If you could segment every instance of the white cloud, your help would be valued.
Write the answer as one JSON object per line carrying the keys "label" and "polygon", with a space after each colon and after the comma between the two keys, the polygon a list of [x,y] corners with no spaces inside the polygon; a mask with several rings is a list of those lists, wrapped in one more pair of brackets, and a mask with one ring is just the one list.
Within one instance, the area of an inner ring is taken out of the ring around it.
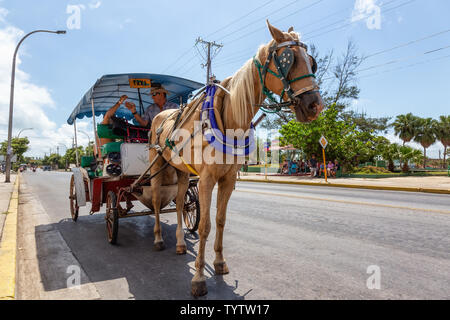
{"label": "white cloud", "polygon": [[124,20],[123,23],[122,22],[119,26],[120,29],[124,29],[125,25],[130,24],[134,22],[132,19],[128,18]]}
{"label": "white cloud", "polygon": [[95,1],[97,2],[92,1],[89,5],[89,8],[92,9],[96,9],[100,7],[101,5],[101,1]]}
{"label": "white cloud", "polygon": [[0,22],[4,23],[5,21],[5,19],[8,13],[9,13],[7,9],[3,8],[0,7]]}
{"label": "white cloud", "polygon": [[[51,149],[56,150],[56,146],[62,143],[70,147],[73,134],[73,128],[66,125],[59,126],[54,122],[50,120],[46,113],[46,110],[55,108],[55,103],[48,88],[34,84],[31,75],[20,69],[21,63],[20,55],[25,53],[24,47],[20,47],[16,62],[15,92],[14,97],[13,130],[11,135],[16,136],[22,128],[33,128],[34,130],[24,131],[21,137],[26,136],[30,139],[30,149],[26,154],[30,156],[42,156]],[[0,141],[7,140],[7,135],[9,115],[9,104],[12,58],[16,46],[21,37],[25,34],[23,31],[11,25],[4,19],[7,14],[7,10],[0,7],[0,21],[5,24],[0,28],[0,96],[3,97],[0,101]],[[87,139],[80,138],[79,144],[83,144],[87,145]],[[86,128],[87,124],[79,123],[79,129]],[[28,52],[27,56],[32,58]]]}

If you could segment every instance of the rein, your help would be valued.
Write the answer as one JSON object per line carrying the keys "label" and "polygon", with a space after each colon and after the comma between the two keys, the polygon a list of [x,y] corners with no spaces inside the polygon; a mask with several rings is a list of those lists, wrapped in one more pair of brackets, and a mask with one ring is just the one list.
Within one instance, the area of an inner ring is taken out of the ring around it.
{"label": "rein", "polygon": [[[253,62],[257,68],[262,88],[262,92],[271,102],[271,104],[258,105],[263,111],[269,113],[276,113],[282,110],[282,108],[287,107],[292,104],[295,97],[301,94],[320,89],[317,85],[310,86],[296,92],[291,89],[290,84],[303,79],[310,78],[316,78],[315,73],[317,65],[314,59],[310,56],[313,60],[313,73],[307,74],[290,80],[286,80],[295,58],[293,50],[289,47],[294,46],[298,46],[307,50],[307,46],[303,43],[298,41],[288,41],[280,44],[271,46],[266,60],[264,66],[259,62],[255,55],[253,58]],[[277,102],[274,96],[274,93],[265,86],[265,80],[267,72],[271,74],[282,81],[283,85],[283,89],[281,93],[279,102]],[[273,58],[278,73],[273,71],[268,67]],[[277,50],[286,46],[286,50],[279,56],[277,54]],[[285,93],[288,93],[289,100],[284,102],[282,101]]]}

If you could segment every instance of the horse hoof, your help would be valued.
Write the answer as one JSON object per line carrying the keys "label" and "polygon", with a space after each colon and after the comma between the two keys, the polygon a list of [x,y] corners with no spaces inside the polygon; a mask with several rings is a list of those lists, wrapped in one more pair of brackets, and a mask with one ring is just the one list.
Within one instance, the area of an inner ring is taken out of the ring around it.
{"label": "horse hoof", "polygon": [[187,250],[187,249],[186,245],[177,245],[176,248],[176,254],[181,255],[186,254]]}
{"label": "horse hoof", "polygon": [[165,246],[163,241],[158,242],[154,243],[154,247],[156,251],[161,251],[165,249]]}
{"label": "horse hoof", "polygon": [[206,295],[208,292],[206,284],[206,281],[192,281],[191,286],[191,292],[193,296],[197,297]]}
{"label": "horse hoof", "polygon": [[229,273],[229,270],[225,261],[224,262],[214,263],[215,273],[218,275],[224,275]]}

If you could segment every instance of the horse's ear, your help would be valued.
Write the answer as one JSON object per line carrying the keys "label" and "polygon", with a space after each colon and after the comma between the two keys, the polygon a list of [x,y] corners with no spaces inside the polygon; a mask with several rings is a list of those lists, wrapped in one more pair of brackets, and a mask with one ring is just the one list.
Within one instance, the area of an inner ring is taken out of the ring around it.
{"label": "horse's ear", "polygon": [[274,40],[278,43],[284,42],[285,37],[282,31],[275,27],[270,24],[268,20],[266,20],[268,28]]}
{"label": "horse's ear", "polygon": [[288,30],[289,33],[295,30],[294,29],[292,26],[291,26]]}

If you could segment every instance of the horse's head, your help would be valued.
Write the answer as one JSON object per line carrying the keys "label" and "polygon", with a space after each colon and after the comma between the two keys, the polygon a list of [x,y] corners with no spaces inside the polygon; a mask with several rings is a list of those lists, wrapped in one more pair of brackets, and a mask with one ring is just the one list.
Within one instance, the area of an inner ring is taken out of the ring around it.
{"label": "horse's head", "polygon": [[261,53],[260,57],[259,73],[261,81],[264,87],[272,92],[282,96],[284,102],[296,115],[297,120],[301,122],[308,122],[316,119],[323,108],[323,103],[314,74],[317,68],[317,64],[313,57],[307,53],[307,46],[300,41],[298,33],[294,32],[292,26],[288,32],[284,32],[274,27],[267,21],[268,27],[273,39],[265,48]]}

